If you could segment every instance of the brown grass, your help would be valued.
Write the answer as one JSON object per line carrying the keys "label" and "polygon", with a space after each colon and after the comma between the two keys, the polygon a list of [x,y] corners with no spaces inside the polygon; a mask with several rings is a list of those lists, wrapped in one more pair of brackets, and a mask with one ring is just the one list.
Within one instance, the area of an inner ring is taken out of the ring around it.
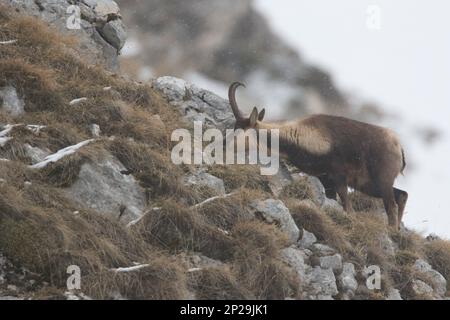
{"label": "brown grass", "polygon": [[242,187],[252,190],[260,190],[266,192],[270,192],[269,184],[267,178],[260,174],[260,170],[258,166],[246,165],[214,165],[209,169],[209,173],[224,180],[225,186],[228,193],[235,189]]}
{"label": "brown grass", "polygon": [[247,221],[254,220],[255,217],[249,206],[250,202],[256,199],[264,199],[264,193],[257,191],[242,188],[234,191],[233,195],[226,197],[221,197],[206,203],[196,208],[197,212],[204,217],[206,221],[210,224],[227,231],[231,230],[237,223]]}
{"label": "brown grass", "polygon": [[324,212],[319,209],[316,205],[309,201],[302,201],[300,202],[296,201],[291,204],[288,201],[288,205],[293,218],[299,228],[303,228],[315,234],[319,242],[323,242],[328,243],[338,250],[340,252],[344,254],[348,251],[349,247],[348,243],[346,239],[346,235],[340,227],[334,223],[334,221]]}
{"label": "brown grass", "polygon": [[286,243],[286,239],[276,227],[260,222],[253,221],[239,223],[232,229],[232,234],[236,241],[237,245],[234,251],[234,259],[233,268],[237,275],[238,281],[255,295],[256,299],[283,299],[287,297],[294,297],[298,295],[299,285],[299,280],[295,272],[287,267],[279,261],[278,252]]}
{"label": "brown grass", "polygon": [[[79,265],[87,284],[86,292],[91,292],[94,297],[103,297],[102,291],[96,291],[98,287],[106,286],[108,282],[102,283],[102,274],[106,269],[132,265],[133,261],[154,261],[153,257],[157,251],[147,244],[139,235],[132,233],[116,221],[87,210],[82,210],[72,203],[57,189],[43,185],[37,180],[28,186],[24,186],[24,182],[28,180],[29,170],[18,163],[8,162],[0,165],[0,177],[8,182],[0,184],[0,249],[11,261],[32,271],[42,274],[43,279],[56,287],[64,288],[67,277],[66,268],[70,265]],[[135,293],[149,298],[168,297],[176,298],[180,296],[172,286],[172,293],[163,293],[171,288],[171,281],[180,277],[177,286],[182,286],[182,277],[174,271],[170,273],[166,261],[152,266],[151,273],[130,275],[123,279],[113,280],[125,288],[140,282],[142,276],[155,286]],[[135,291],[134,287],[123,291],[127,294]],[[150,293],[151,289],[161,291],[160,293]],[[79,214],[73,214],[76,209]]]}
{"label": "brown grass", "polygon": [[[119,223],[106,217],[82,209],[78,215],[72,214],[75,207],[71,207],[70,201],[63,202],[47,188],[41,188],[23,193],[18,192],[13,188],[2,186],[0,198],[0,245],[2,252],[15,263],[28,269],[42,274],[44,279],[57,287],[64,287],[67,278],[66,269],[69,265],[79,265],[83,274],[84,292],[98,298],[105,298],[116,290],[127,298],[146,298],[151,299],[180,298],[184,296],[183,284],[186,280],[183,271],[147,244],[137,235],[132,233]],[[133,261],[149,262],[150,266],[138,272],[114,275],[107,269],[133,265]],[[60,203],[66,203],[67,207],[61,207]],[[31,198],[35,204],[29,203]],[[38,202],[35,197],[41,197]],[[52,205],[56,200],[57,206]],[[39,193],[46,192],[46,196]]]}
{"label": "brown grass", "polygon": [[194,272],[190,273],[190,280],[192,289],[195,293],[196,299],[203,300],[233,300],[254,299],[254,297],[246,288],[242,286],[229,269],[228,267],[224,266],[225,267],[207,268]]}
{"label": "brown grass", "polygon": [[109,270],[105,270],[91,277],[85,279],[87,288],[86,294],[97,297],[100,299],[105,299],[118,298],[113,296],[119,294],[121,297],[129,299],[138,299],[161,300],[186,299],[188,295],[187,288],[187,281],[185,271],[180,268],[177,264],[168,257],[159,254],[151,257],[151,260],[147,261],[148,266],[138,270],[130,272],[114,272]]}
{"label": "brown grass", "polygon": [[233,239],[222,232],[217,228],[206,223],[203,217],[196,212],[172,200],[164,200],[160,210],[149,212],[135,228],[138,233],[149,243],[169,252],[174,253],[182,251],[195,251],[200,252],[213,259],[226,260],[231,257],[234,244]]}
{"label": "brown grass", "polygon": [[25,163],[29,163],[31,162],[30,157],[29,157],[23,144],[19,143],[16,139],[11,139],[2,147],[0,147],[0,158],[8,159],[11,160],[16,161],[20,161]]}
{"label": "brown grass", "polygon": [[78,178],[81,167],[87,159],[82,156],[78,154],[75,154],[65,157],[57,162],[48,164],[47,166],[40,171],[43,180],[56,187],[70,187]]}
{"label": "brown grass", "polygon": [[[132,82],[113,75],[98,66],[89,66],[73,54],[77,49],[75,40],[56,33],[42,22],[32,17],[19,16],[3,6],[0,12],[1,40],[18,39],[17,43],[0,47],[0,86],[13,85],[24,100],[26,113],[14,118],[0,111],[0,123],[20,123],[46,125],[38,134],[21,127],[14,128],[11,133],[13,139],[0,150],[0,155],[13,161],[0,163],[0,178],[5,179],[0,184],[0,246],[2,253],[16,264],[42,274],[43,280],[49,282],[51,287],[64,290],[67,277],[66,267],[73,264],[80,266],[83,276],[84,292],[96,298],[107,298],[117,292],[128,298],[167,299],[178,299],[186,297],[186,275],[173,260],[145,241],[149,235],[132,232],[115,220],[81,208],[69,200],[59,188],[68,186],[76,180],[81,164],[85,161],[95,161],[97,155],[105,152],[104,147],[118,157],[154,195],[164,197],[169,195],[184,197],[192,202],[194,197],[180,186],[181,169],[169,165],[169,132],[184,125],[178,113],[150,86]],[[103,136],[116,136],[116,142],[100,141],[41,170],[33,170],[26,167],[31,161],[23,147],[25,143],[53,152],[91,137],[90,129],[92,123],[99,124]],[[228,237],[203,222],[198,226],[200,238],[195,239],[202,250],[224,253],[233,245]],[[151,265],[136,272],[115,274],[109,269],[133,265],[134,261]],[[87,101],[75,106],[69,106],[70,100],[87,96]],[[102,89],[108,86],[113,87],[108,92]]]}
{"label": "brown grass", "polygon": [[0,87],[11,85],[17,89],[19,94],[24,97],[26,102],[24,110],[28,112],[50,110],[56,110],[57,107],[63,104],[63,100],[58,91],[58,86],[55,80],[55,76],[49,69],[29,64],[26,60],[18,58],[14,59],[5,59],[0,60]]}
{"label": "brown grass", "polygon": [[182,174],[182,170],[171,163],[169,152],[162,152],[151,148],[146,144],[126,139],[121,139],[117,138],[108,145],[109,150],[124,165],[127,170],[133,174],[144,188],[148,191],[151,196],[155,197],[169,195],[173,197],[178,196],[186,199],[189,203],[193,202],[195,198],[188,188],[184,187],[181,180]]}
{"label": "brown grass", "polygon": [[354,210],[358,212],[384,211],[384,207],[381,199],[374,198],[357,191],[352,191],[348,196]]}
{"label": "brown grass", "polygon": [[424,249],[426,256],[432,267],[442,274],[447,280],[447,289],[450,290],[450,242],[446,240],[435,240],[426,244]]}
{"label": "brown grass", "polygon": [[280,194],[280,198],[293,198],[299,200],[301,200],[312,199],[314,195],[312,188],[306,177],[300,177],[300,178],[294,181],[288,185],[283,188]]}
{"label": "brown grass", "polygon": [[[13,262],[40,274],[51,286],[36,293],[36,297],[62,298],[61,293],[65,288],[67,266],[75,264],[81,267],[83,276],[83,292],[95,298],[106,299],[119,295],[132,299],[184,299],[193,291],[198,299],[283,299],[287,297],[298,297],[301,284],[295,272],[279,260],[279,250],[287,246],[286,238],[277,227],[257,220],[249,209],[249,203],[255,199],[266,199],[270,191],[268,178],[260,175],[258,166],[211,166],[208,172],[224,180],[227,192],[235,192],[232,196],[217,199],[197,207],[192,206],[215,194],[207,188],[190,188],[183,185],[182,178],[191,168],[172,165],[170,158],[170,133],[176,128],[189,128],[174,108],[150,85],[133,82],[105,71],[101,66],[89,66],[76,56],[76,40],[61,35],[33,17],[23,17],[0,6],[1,40],[18,39],[16,44],[0,46],[0,86],[13,85],[24,100],[26,113],[14,118],[0,110],[0,124],[19,123],[46,125],[38,134],[23,127],[14,127],[10,136],[14,138],[0,149],[0,157],[13,160],[0,165],[0,209],[0,250]],[[297,225],[315,234],[319,241],[335,248],[360,271],[365,265],[378,264],[383,270],[382,292],[359,292],[358,297],[377,299],[391,286],[397,287],[405,298],[430,298],[414,296],[411,289],[412,279],[428,280],[413,270],[412,265],[418,257],[426,257],[433,267],[450,279],[450,242],[442,240],[427,242],[414,232],[389,232],[399,249],[394,256],[388,256],[381,246],[380,235],[387,232],[385,221],[377,212],[383,209],[381,202],[356,192],[349,194],[356,214],[333,209],[322,210],[310,201],[313,197],[311,187],[304,177],[283,188],[280,197],[288,206]],[[94,161],[105,152],[113,154],[146,190],[152,207],[159,206],[160,210],[149,211],[131,230],[115,220],[83,208],[68,199],[61,188],[70,186],[77,178],[81,165],[87,161]],[[95,123],[100,126],[102,136],[98,142],[41,170],[33,170],[27,167],[32,161],[25,151],[24,144],[54,152],[91,137],[90,126]],[[221,266],[187,273],[176,254],[198,252],[205,256],[226,262]],[[128,273],[115,273],[112,268],[132,266],[135,262],[148,263],[148,267]],[[68,105],[71,99],[87,97],[87,101],[75,106]]]}
{"label": "brown grass", "polygon": [[[14,86],[26,102],[26,110],[30,112],[48,111],[59,111],[55,114],[57,122],[73,124],[88,134],[90,124],[97,123],[105,134],[129,137],[162,147],[168,148],[168,133],[184,125],[178,113],[150,86],[132,82],[107,72],[100,67],[87,65],[74,54],[76,47],[76,39],[57,34],[36,18],[10,14],[0,17],[2,32],[6,38],[19,40],[14,45],[0,46],[0,87],[9,84]],[[88,101],[76,106],[68,106],[69,101],[81,97],[87,97]],[[165,128],[156,128],[160,121],[155,121],[154,115],[158,115],[164,123]],[[28,120],[35,117],[40,119],[40,115],[31,116],[28,114],[22,117]],[[102,89],[107,86],[113,88],[107,92]]]}

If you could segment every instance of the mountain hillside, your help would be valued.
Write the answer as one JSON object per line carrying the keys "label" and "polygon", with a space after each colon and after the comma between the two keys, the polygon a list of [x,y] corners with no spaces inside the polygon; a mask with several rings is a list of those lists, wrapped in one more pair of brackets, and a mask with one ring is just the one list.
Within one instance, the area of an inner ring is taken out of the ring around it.
{"label": "mountain hillside", "polygon": [[[450,274],[450,242],[434,237],[425,238],[411,230],[389,231],[381,203],[357,193],[351,193],[355,213],[345,213],[338,202],[327,199],[318,180],[297,172],[286,162],[277,176],[260,176],[258,166],[175,166],[170,159],[171,134],[176,127],[192,130],[192,120],[203,120],[208,127],[228,128],[234,122],[227,100],[180,78],[160,77],[145,83],[136,82],[111,71],[108,63],[84,58],[80,51],[84,42],[94,47],[99,40],[96,36],[62,31],[42,17],[49,8],[44,1],[36,1],[44,7],[41,11],[16,10],[8,2],[2,1],[0,12],[0,228],[0,299],[447,299]],[[74,266],[82,271],[80,288],[67,288],[68,272]],[[380,288],[370,286],[371,273],[378,267],[380,271]],[[103,1],[81,1],[92,4],[88,12],[102,16],[97,7]]]}
{"label": "mountain hillside", "polygon": [[129,46],[125,48],[122,60],[125,71],[145,79],[149,76],[172,75],[202,82],[210,89],[220,88],[220,94],[225,95],[226,84],[238,80],[246,83],[247,89],[244,98],[249,101],[248,105],[260,105],[268,108],[267,116],[277,118],[314,112],[323,112],[344,115],[350,115],[357,118],[373,121],[379,120],[383,115],[380,109],[370,103],[352,101],[339,87],[327,71],[307,61],[278,35],[274,33],[266,18],[256,9],[253,0],[227,2],[216,0],[163,1],[159,0],[118,1],[122,8],[123,19],[129,26]]}

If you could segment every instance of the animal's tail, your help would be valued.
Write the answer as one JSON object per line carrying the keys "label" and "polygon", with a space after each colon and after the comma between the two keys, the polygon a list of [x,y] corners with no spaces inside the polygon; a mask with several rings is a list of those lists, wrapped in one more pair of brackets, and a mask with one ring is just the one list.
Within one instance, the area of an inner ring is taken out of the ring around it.
{"label": "animal's tail", "polygon": [[403,148],[401,149],[402,155],[402,167],[400,172],[403,176],[403,172],[406,166],[406,162],[404,149]]}

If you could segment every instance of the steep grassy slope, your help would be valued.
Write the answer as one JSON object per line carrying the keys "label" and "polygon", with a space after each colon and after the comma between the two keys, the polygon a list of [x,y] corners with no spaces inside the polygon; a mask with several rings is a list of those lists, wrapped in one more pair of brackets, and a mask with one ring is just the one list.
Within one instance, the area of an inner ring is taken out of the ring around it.
{"label": "steep grassy slope", "polygon": [[[25,102],[25,113],[14,117],[0,108],[0,126],[15,125],[7,135],[12,138],[0,147],[0,220],[0,252],[18,268],[23,267],[38,280],[21,292],[19,296],[35,298],[61,298],[66,290],[67,266],[78,265],[82,271],[82,293],[94,298],[175,299],[189,298],[240,299],[252,298],[265,299],[308,298],[308,287],[300,275],[280,257],[280,251],[289,245],[286,236],[275,223],[269,223],[255,213],[250,204],[255,200],[278,197],[270,193],[267,179],[259,175],[257,168],[249,166],[211,167],[208,172],[224,180],[228,195],[205,203],[215,192],[206,188],[191,188],[182,183],[183,177],[196,168],[174,166],[170,160],[170,135],[173,129],[190,126],[164,97],[149,85],[134,82],[108,72],[101,67],[88,66],[76,56],[71,48],[77,45],[76,39],[63,37],[36,19],[17,15],[0,7],[1,40],[16,39],[15,43],[0,45],[0,87],[13,86]],[[357,289],[355,298],[384,298],[391,287],[399,288],[404,298],[421,298],[410,289],[412,280],[420,277],[412,266],[417,258],[423,257],[445,276],[449,277],[450,251],[448,242],[441,240],[429,242],[413,232],[392,232],[387,229],[378,202],[354,194],[354,207],[360,210],[354,214],[346,214],[337,207],[322,207],[317,204],[308,179],[300,179],[285,188],[279,196],[288,207],[298,227],[314,233],[319,241],[336,249],[345,260],[354,264],[359,275],[366,265],[378,264],[383,272],[383,289],[374,292]],[[113,154],[146,191],[148,207],[142,219],[128,226],[120,220],[119,212],[98,212],[80,205],[67,196],[66,189],[75,182],[84,163],[97,161],[104,154]],[[25,145],[55,152],[91,138],[95,140],[78,151],[41,169],[30,168],[32,161]],[[397,248],[393,254],[387,254],[381,236],[392,237]],[[102,128],[100,137],[93,136],[92,123]],[[87,101],[75,104],[69,102],[85,96]],[[31,130],[26,125],[44,126],[39,130]],[[315,264],[314,254],[309,263]]]}

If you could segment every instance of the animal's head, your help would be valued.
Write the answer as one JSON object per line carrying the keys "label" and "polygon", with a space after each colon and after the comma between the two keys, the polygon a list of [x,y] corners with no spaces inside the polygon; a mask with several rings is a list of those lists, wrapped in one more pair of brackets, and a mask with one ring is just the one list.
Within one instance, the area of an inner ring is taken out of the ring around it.
{"label": "animal's head", "polygon": [[245,85],[239,82],[235,82],[230,85],[228,93],[229,97],[229,101],[234,115],[236,120],[235,127],[234,129],[241,129],[246,130],[252,128],[257,128],[258,122],[263,120],[265,113],[265,109],[262,109],[259,113],[256,107],[254,107],[250,115],[251,116],[247,116],[243,115],[238,106],[236,100],[235,95],[236,89],[240,86],[246,87]]}

